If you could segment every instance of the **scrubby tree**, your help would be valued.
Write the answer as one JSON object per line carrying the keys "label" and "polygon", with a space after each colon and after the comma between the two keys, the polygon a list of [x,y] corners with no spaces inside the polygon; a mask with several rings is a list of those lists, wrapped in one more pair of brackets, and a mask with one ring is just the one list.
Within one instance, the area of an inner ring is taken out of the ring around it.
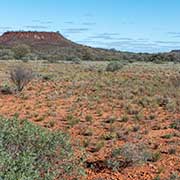
{"label": "scrubby tree", "polygon": [[107,65],[106,70],[106,71],[113,72],[117,71],[123,68],[124,64],[125,63],[116,62],[118,61],[114,61],[112,62],[111,62]]}
{"label": "scrubby tree", "polygon": [[17,89],[17,91],[20,91],[18,92],[22,91],[25,86],[31,81],[33,77],[33,73],[32,70],[21,66],[15,66],[15,67],[11,69],[10,74],[10,78],[12,82],[16,85]]}
{"label": "scrubby tree", "polygon": [[13,50],[14,54],[14,58],[17,59],[21,59],[27,55],[27,54],[31,52],[30,47],[28,45],[22,44],[20,45],[18,45],[14,46],[12,50]]}

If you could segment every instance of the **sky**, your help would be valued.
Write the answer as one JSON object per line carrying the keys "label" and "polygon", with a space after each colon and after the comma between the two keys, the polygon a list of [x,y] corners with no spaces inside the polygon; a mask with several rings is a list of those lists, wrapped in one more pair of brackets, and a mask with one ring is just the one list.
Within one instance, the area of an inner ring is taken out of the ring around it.
{"label": "sky", "polygon": [[108,48],[109,49],[114,48],[121,51],[144,52],[162,52],[169,51],[173,49],[180,49],[180,0],[0,0],[0,34],[6,31],[26,30],[35,31],[58,31],[67,38],[78,43],[96,47]]}

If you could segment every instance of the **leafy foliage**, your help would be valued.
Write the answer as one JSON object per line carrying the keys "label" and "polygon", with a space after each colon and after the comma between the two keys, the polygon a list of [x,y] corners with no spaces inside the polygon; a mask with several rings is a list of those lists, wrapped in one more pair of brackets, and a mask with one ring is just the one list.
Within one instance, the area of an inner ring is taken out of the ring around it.
{"label": "leafy foliage", "polygon": [[14,54],[12,50],[10,49],[0,49],[0,59],[3,60],[10,60],[14,59]]}
{"label": "leafy foliage", "polygon": [[5,95],[9,94],[12,94],[12,91],[9,85],[10,84],[5,83],[1,86],[0,87],[0,92],[3,94],[7,94]]}
{"label": "leafy foliage", "polygon": [[13,49],[15,59],[21,59],[27,55],[29,52],[30,54],[30,47],[29,46],[24,44],[19,44],[21,45],[17,45],[14,47],[13,47],[12,51]]}
{"label": "leafy foliage", "polygon": [[75,169],[79,167],[78,165],[71,161],[71,157],[73,156],[73,152],[67,135],[60,132],[51,132],[47,130],[37,126],[25,120],[21,121],[15,118],[11,120],[0,117],[0,122],[0,179],[7,180],[31,180],[35,179],[42,180],[52,180],[56,177],[63,179],[64,176],[70,175],[74,173]]}
{"label": "leafy foliage", "polygon": [[123,68],[124,65],[122,63],[114,61],[115,62],[111,62],[107,65],[106,70],[106,71],[113,72],[114,72]]}

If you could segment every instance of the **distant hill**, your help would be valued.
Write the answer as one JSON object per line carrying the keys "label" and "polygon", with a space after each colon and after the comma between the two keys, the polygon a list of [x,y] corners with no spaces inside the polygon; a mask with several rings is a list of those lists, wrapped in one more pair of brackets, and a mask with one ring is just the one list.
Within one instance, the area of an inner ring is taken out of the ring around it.
{"label": "distant hill", "polygon": [[52,32],[30,32],[32,31],[26,32],[21,31],[19,32],[7,32],[0,36],[0,45],[15,46],[13,45],[20,44],[26,44],[30,46],[38,46],[43,45],[41,46],[47,45],[51,46],[56,45],[54,46],[66,47],[73,46],[76,44],[63,37],[60,33]]}
{"label": "distant hill", "polygon": [[94,60],[98,61],[105,60],[112,60],[145,61],[159,62],[162,61],[171,61],[180,62],[180,50],[174,50],[168,53],[148,54],[150,53],[137,53],[117,51],[113,49],[93,48],[88,46],[78,44],[69,40],[62,35],[58,32],[48,32],[26,31],[13,31],[7,32],[0,36],[0,59],[13,59],[13,52],[12,50],[15,46],[25,44],[30,48],[31,53],[27,55],[26,59],[35,59],[58,60],[71,60],[75,58],[78,58],[82,60]]}
{"label": "distant hill", "polygon": [[42,32],[30,31],[24,32],[26,31],[19,31],[15,32],[11,31],[13,32],[6,32],[1,36],[0,37],[0,47],[3,48],[10,48],[10,49],[16,46],[17,45],[24,44],[28,45],[31,49],[31,51],[39,56],[44,59],[48,58],[55,59],[68,59],[76,57],[80,58],[84,60],[97,60],[122,59],[121,54],[119,51],[110,50],[98,48],[93,48],[75,43],[67,39],[58,32]]}
{"label": "distant hill", "polygon": [[180,53],[180,50],[172,50],[171,53]]}

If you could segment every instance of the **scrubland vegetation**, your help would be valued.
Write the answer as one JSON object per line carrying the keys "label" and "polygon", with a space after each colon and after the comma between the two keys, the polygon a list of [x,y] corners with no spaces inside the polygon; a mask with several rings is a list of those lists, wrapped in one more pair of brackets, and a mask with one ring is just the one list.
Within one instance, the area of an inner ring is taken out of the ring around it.
{"label": "scrubland vegetation", "polygon": [[22,179],[30,180],[35,179],[39,179],[45,180],[58,178],[62,179],[72,176],[79,177],[79,172],[78,165],[79,167],[78,160],[76,164],[73,154],[72,148],[70,144],[68,136],[63,133],[59,132],[51,132],[38,126],[34,125],[26,120],[17,120],[15,116],[13,119],[6,119],[2,117],[0,119],[0,129],[1,127],[0,136],[1,145],[0,148],[0,178],[9,180]]}
{"label": "scrubland vegetation", "polygon": [[3,60],[15,59],[16,60],[21,60],[25,62],[32,60],[48,60],[51,64],[52,62],[56,63],[60,60],[65,61],[71,61],[75,62],[84,61],[90,60],[88,61],[117,61],[124,60],[127,62],[153,62],[159,64],[169,62],[180,62],[180,52],[175,50],[167,53],[158,53],[154,54],[144,53],[137,53],[118,51],[114,49],[108,49],[110,50],[104,49],[87,47],[87,46],[78,45],[65,47],[53,46],[54,45],[40,46],[40,47],[36,45],[32,46],[24,44],[20,43],[22,44],[18,44],[11,46],[0,46],[0,59]]}
{"label": "scrubland vegetation", "polygon": [[0,61],[0,113],[2,116],[0,119],[0,178],[4,180],[25,179],[46,179],[50,180],[57,179],[82,179],[97,180],[101,179],[126,180],[175,180],[180,178],[180,142],[180,65],[172,63],[157,64],[153,63],[136,63],[122,61],[104,62],[84,62],[77,58],[71,63],[60,62],[58,63],[51,63],[48,61],[30,61],[26,62],[16,61]]}

